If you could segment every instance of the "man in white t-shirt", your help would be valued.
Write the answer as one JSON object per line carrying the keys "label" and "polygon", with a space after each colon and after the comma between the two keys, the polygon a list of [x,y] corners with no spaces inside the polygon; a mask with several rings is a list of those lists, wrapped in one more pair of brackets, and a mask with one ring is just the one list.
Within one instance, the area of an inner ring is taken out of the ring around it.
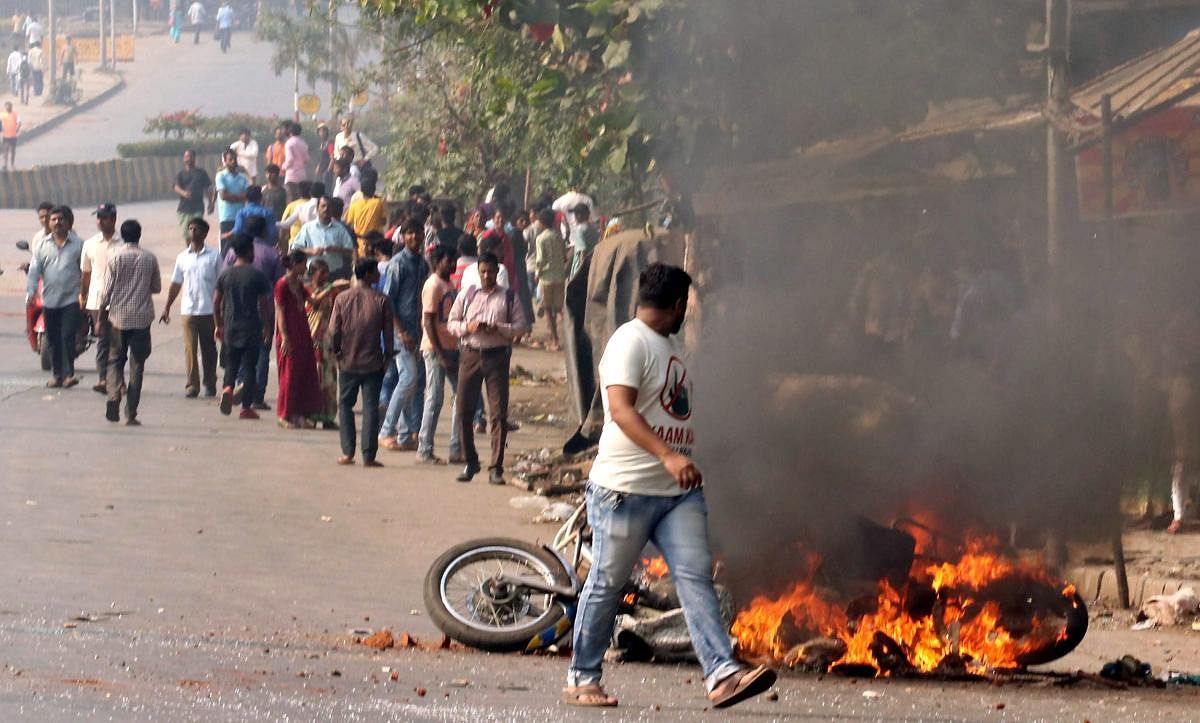
{"label": "man in white t-shirt", "polygon": [[101,299],[108,284],[108,262],[110,257],[123,243],[116,229],[117,210],[114,204],[107,202],[99,205],[93,213],[96,217],[98,232],[84,242],[80,260],[81,276],[81,295],[85,301],[85,309],[96,337],[96,364],[99,382],[92,387],[98,393],[107,393],[106,384],[110,342],[111,325],[101,312]]}
{"label": "man in white t-shirt", "polygon": [[252,184],[257,184],[257,164],[259,149],[257,142],[251,136],[249,129],[243,128],[240,132],[239,139],[228,146],[237,153],[238,165],[242,167],[250,178]]}
{"label": "man in white t-shirt", "polygon": [[565,228],[560,228],[569,248],[574,246],[574,236],[578,222],[572,210],[581,204],[589,208],[589,219],[598,219],[598,213],[594,200],[586,194],[574,190],[570,190],[555,200],[552,205],[552,209],[565,217]]}
{"label": "man in white t-shirt", "polygon": [[198,0],[194,0],[189,7],[187,11],[188,21],[194,32],[194,44],[198,44],[203,23],[206,16],[206,10],[203,4]]}
{"label": "man in white t-shirt", "polygon": [[598,368],[606,419],[587,489],[588,520],[593,529],[593,564],[580,598],[574,625],[573,655],[563,699],[568,704],[592,707],[615,706],[618,702],[601,688],[601,663],[611,640],[621,592],[646,544],[652,540],[668,562],[685,616],[692,643],[704,672],[709,701],[716,709],[730,706],[770,689],[777,676],[766,666],[751,668],[735,658],[712,580],[712,558],[707,535],[707,513],[701,472],[690,459],[695,441],[692,423],[692,387],[681,345],[673,337],[682,329],[691,279],[681,268],[655,263],[641,273],[636,318],[620,326],[609,339]]}

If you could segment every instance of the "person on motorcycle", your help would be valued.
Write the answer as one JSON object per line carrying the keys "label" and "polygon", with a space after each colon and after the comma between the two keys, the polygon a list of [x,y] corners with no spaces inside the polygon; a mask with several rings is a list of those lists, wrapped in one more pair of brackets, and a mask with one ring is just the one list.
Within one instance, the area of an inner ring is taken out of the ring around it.
{"label": "person on motorcycle", "polygon": [[622,589],[647,543],[653,541],[666,559],[683,609],[693,646],[703,668],[708,697],[714,708],[728,707],[768,690],[777,678],[774,671],[764,666],[750,667],[735,658],[712,580],[713,561],[707,534],[707,512],[701,472],[690,459],[695,441],[692,420],[692,388],[682,347],[675,338],[685,319],[691,277],[678,267],[654,263],[640,275],[636,317],[618,328],[609,340],[598,368],[606,418],[586,492],[588,520],[593,529],[592,566],[579,600],[573,638],[573,654],[562,701],[575,706],[610,707],[618,702],[601,688],[602,662],[611,640]]}
{"label": "person on motorcycle", "polygon": [[80,322],[81,261],[83,242],[73,230],[73,211],[63,204],[54,208],[50,213],[51,236],[40,244],[33,253],[28,274],[26,302],[27,306],[36,306],[39,281],[42,285],[41,294],[47,341],[50,347],[52,378],[46,385],[51,388],[72,387],[80,383],[75,374],[76,338]]}

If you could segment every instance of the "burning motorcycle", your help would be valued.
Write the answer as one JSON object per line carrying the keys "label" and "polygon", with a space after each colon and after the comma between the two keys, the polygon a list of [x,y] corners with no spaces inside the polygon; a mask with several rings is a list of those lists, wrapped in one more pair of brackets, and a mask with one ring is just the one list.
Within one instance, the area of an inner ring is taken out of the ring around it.
{"label": "burning motorcycle", "polygon": [[[26,332],[32,351],[39,355],[42,371],[49,371],[52,367],[51,351],[46,334],[41,292],[41,281],[32,305],[27,306],[26,319]],[[82,355],[91,345],[93,341],[89,324],[81,324],[76,337],[75,354],[76,359]],[[17,249],[32,253],[30,245],[27,241],[22,240],[15,243]],[[28,263],[23,263],[20,268],[28,274]]]}
{"label": "burning motorcycle", "polygon": [[[980,540],[968,540],[949,550],[930,544],[933,532],[906,518],[886,528],[862,519],[862,551],[874,559],[869,569],[832,556],[823,566],[817,557],[809,555],[811,574],[779,597],[758,596],[732,618],[732,633],[743,656],[795,669],[863,675],[937,674],[951,676],[1042,664],[1066,655],[1080,643],[1088,627],[1087,609],[1076,590],[1057,582],[1037,566],[1008,559]],[[446,551],[431,566],[424,584],[425,604],[434,622],[449,637],[469,646],[496,652],[540,650],[568,637],[591,555],[585,505],[580,505],[558,530],[551,544],[539,546],[511,538],[489,538],[465,542]],[[642,649],[639,659],[671,657],[689,650],[683,618],[661,558],[644,558],[633,574],[619,612],[616,641],[621,649]],[[845,584],[841,593],[834,591],[830,578],[840,576]]]}

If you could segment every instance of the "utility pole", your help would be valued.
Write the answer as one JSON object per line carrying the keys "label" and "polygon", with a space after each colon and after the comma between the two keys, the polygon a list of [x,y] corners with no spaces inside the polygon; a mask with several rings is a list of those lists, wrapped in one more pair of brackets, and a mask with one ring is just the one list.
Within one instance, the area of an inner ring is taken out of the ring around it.
{"label": "utility pole", "polygon": [[105,40],[105,0],[99,0],[99,37],[100,68],[108,68],[107,57],[107,46]]}
{"label": "utility pole", "polygon": [[[1061,317],[1061,294],[1067,214],[1071,201],[1071,157],[1066,148],[1067,142],[1065,134],[1051,121],[1047,126],[1046,175],[1047,209],[1047,295],[1049,319],[1052,325]],[[1047,104],[1047,108],[1055,119],[1069,116],[1070,100],[1069,53],[1070,41],[1071,0],[1046,0]]]}
{"label": "utility pole", "polygon": [[330,101],[331,118],[337,118],[338,110],[335,103],[339,88],[338,68],[336,64],[335,49],[337,14],[337,0],[329,0],[329,35],[328,64],[331,90]]}
{"label": "utility pole", "polygon": [[47,21],[49,36],[49,79],[47,99],[48,102],[54,102],[56,95],[55,91],[57,83],[57,33],[55,7],[55,0],[48,0],[48,8]]}
{"label": "utility pole", "polygon": [[298,123],[300,120],[299,97],[299,66],[298,57],[293,60],[293,86],[294,96],[293,103],[294,113],[293,120]]}
{"label": "utility pole", "polygon": [[138,27],[139,13],[139,0],[132,0],[132,33],[136,36]]}
{"label": "utility pole", "polygon": [[111,46],[110,56],[112,63],[112,68],[115,70],[117,66],[117,58],[115,26],[115,0],[109,0],[109,15],[110,29],[109,38]]}

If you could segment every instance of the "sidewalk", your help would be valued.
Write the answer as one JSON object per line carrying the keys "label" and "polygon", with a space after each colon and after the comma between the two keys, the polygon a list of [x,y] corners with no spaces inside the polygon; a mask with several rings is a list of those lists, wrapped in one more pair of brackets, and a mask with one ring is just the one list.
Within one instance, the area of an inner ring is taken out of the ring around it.
{"label": "sidewalk", "polygon": [[[1191,586],[1200,591],[1200,534],[1167,535],[1163,530],[1125,530],[1123,538],[1131,607],[1137,609],[1147,597],[1172,593],[1185,586]],[[1074,558],[1075,562],[1067,572],[1066,578],[1078,588],[1087,603],[1098,600],[1114,607],[1118,602],[1116,579],[1111,550],[1106,544],[1077,549]]]}
{"label": "sidewalk", "polygon": [[49,83],[41,97],[31,96],[28,106],[20,104],[16,96],[6,93],[0,96],[0,102],[11,100],[22,123],[20,141],[27,142],[47,132],[69,118],[88,109],[112,96],[124,87],[123,75],[119,72],[100,71],[92,67],[80,68],[77,78],[81,96],[75,106],[54,105],[49,102]]}

